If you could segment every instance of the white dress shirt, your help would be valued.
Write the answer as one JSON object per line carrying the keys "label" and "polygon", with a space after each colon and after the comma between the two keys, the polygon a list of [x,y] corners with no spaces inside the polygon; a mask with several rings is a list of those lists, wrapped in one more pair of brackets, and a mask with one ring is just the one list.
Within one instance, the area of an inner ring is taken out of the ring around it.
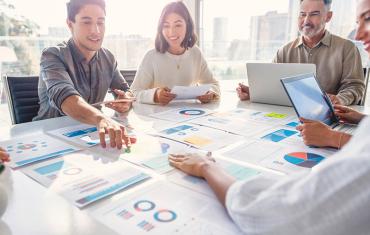
{"label": "white dress shirt", "polygon": [[342,150],[320,164],[313,168],[311,172],[293,175],[280,180],[276,180],[261,176],[255,177],[247,181],[234,183],[227,192],[226,205],[229,214],[234,221],[245,234],[303,235],[310,234],[317,235],[321,234],[326,235],[338,234],[349,235],[355,235],[370,234],[370,116],[363,120],[350,141]]}
{"label": "white dress shirt", "polygon": [[174,86],[187,86],[199,84],[212,84],[212,91],[219,95],[220,93],[218,81],[213,76],[207,65],[207,63],[197,45],[187,50],[181,55],[174,55],[167,52],[163,53],[158,52],[154,49],[150,50],[144,57],[138,69],[134,80],[131,86],[131,90],[136,97],[137,101],[144,103],[154,104],[154,95],[157,88],[162,87],[167,87],[171,89]]}

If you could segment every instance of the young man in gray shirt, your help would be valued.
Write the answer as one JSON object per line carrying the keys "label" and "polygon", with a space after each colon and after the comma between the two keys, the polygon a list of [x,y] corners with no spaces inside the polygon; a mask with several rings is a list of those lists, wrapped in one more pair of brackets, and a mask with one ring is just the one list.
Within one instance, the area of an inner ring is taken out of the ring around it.
{"label": "young man in gray shirt", "polygon": [[[101,145],[106,148],[105,135],[109,135],[111,147],[121,148],[123,143],[127,145],[130,144],[123,126],[111,119],[90,104],[103,101],[108,89],[111,89],[116,95],[118,99],[130,97],[129,86],[118,70],[117,62],[110,51],[101,47],[104,36],[105,28],[105,4],[104,0],[71,0],[67,5],[68,18],[67,23],[72,35],[71,39],[56,46],[47,48],[42,53],[40,66],[41,67],[38,92],[40,100],[40,110],[34,120],[39,120],[67,115],[83,123],[89,124],[97,126],[99,133]],[[108,104],[107,106],[119,112],[124,112],[130,109],[131,103],[122,103]]]}

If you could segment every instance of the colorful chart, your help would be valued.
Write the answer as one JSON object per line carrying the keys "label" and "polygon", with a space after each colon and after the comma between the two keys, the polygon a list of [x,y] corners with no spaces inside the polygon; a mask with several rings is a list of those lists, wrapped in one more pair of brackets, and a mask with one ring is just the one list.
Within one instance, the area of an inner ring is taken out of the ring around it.
{"label": "colorful chart", "polygon": [[10,145],[6,147],[6,151],[9,153],[10,153],[14,152],[19,154],[28,151],[33,151],[35,152],[43,148],[47,148],[48,146],[47,142],[43,141],[39,141],[35,140],[37,141],[32,141],[31,143],[27,143],[19,142],[18,143],[14,145]]}
{"label": "colorful chart", "polygon": [[295,165],[307,168],[312,168],[326,158],[322,156],[317,154],[312,153],[298,152],[292,152],[294,153],[290,153],[284,156],[284,159],[290,163]]}
{"label": "colorful chart", "polygon": [[182,125],[175,127],[161,131],[161,133],[169,135],[174,133],[182,131],[193,128],[193,126],[187,125]]}
{"label": "colorful chart", "polygon": [[181,110],[179,113],[183,115],[192,116],[196,116],[205,114],[205,111],[197,109],[183,109],[185,110]]}
{"label": "colorful chart", "polygon": [[177,217],[177,214],[171,210],[163,209],[158,211],[154,214],[154,218],[156,221],[163,222],[170,222],[174,221]]}
{"label": "colorful chart", "polygon": [[137,202],[134,205],[134,209],[137,211],[144,212],[152,210],[155,208],[155,203],[151,202],[153,201],[145,200],[141,200]]}
{"label": "colorful chart", "polygon": [[128,220],[134,216],[135,215],[125,209],[123,209],[123,210],[117,213],[117,216],[124,219],[124,220]]}
{"label": "colorful chart", "polygon": [[62,134],[67,137],[71,138],[79,136],[85,136],[90,133],[96,132],[97,130],[97,128],[96,127],[93,127],[89,128],[78,130],[73,131]]}
{"label": "colorful chart", "polygon": [[138,225],[137,223],[137,226],[147,232],[149,232],[151,230],[155,228],[155,226],[154,225],[150,223],[145,220],[141,221]]}
{"label": "colorful chart", "polygon": [[266,116],[264,117],[268,117],[278,119],[282,119],[287,117],[289,115],[283,114],[272,112],[264,115]]}
{"label": "colorful chart", "polygon": [[292,127],[296,127],[301,124],[298,122],[293,122],[295,121],[285,124],[287,126]]}
{"label": "colorful chart", "polygon": [[274,142],[279,142],[285,139],[298,133],[297,131],[288,130],[284,129],[281,129],[269,134],[262,137],[261,138],[261,139],[268,140]]}

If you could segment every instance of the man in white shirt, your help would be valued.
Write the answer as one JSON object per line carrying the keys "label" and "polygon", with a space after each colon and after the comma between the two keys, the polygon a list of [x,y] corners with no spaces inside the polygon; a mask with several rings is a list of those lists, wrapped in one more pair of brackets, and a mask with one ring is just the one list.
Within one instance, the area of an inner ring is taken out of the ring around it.
{"label": "man in white shirt", "polygon": [[[370,228],[370,128],[370,118],[365,116],[349,143],[339,152],[315,167],[311,172],[293,175],[279,180],[260,175],[245,181],[236,182],[234,178],[226,173],[210,158],[197,155],[173,155],[169,157],[171,165],[192,175],[205,178],[219,199],[225,206],[230,216],[242,231],[247,234],[282,234],[286,235],[301,234],[341,234],[345,235],[352,234],[370,234]],[[356,39],[363,41],[366,49],[370,55],[370,0],[359,0],[357,11],[358,29]]]}

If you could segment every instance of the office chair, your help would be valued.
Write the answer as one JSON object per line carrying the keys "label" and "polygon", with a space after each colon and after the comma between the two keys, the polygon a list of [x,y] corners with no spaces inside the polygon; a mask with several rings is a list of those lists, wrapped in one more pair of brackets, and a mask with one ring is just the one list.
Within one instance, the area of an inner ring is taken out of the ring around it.
{"label": "office chair", "polygon": [[120,71],[122,75],[125,79],[129,85],[130,87],[134,79],[136,74],[136,70],[120,70]]}
{"label": "office chair", "polygon": [[12,124],[18,124],[32,121],[32,118],[36,116],[38,112],[39,108],[38,85],[39,76],[3,76],[3,82],[8,102]]}

